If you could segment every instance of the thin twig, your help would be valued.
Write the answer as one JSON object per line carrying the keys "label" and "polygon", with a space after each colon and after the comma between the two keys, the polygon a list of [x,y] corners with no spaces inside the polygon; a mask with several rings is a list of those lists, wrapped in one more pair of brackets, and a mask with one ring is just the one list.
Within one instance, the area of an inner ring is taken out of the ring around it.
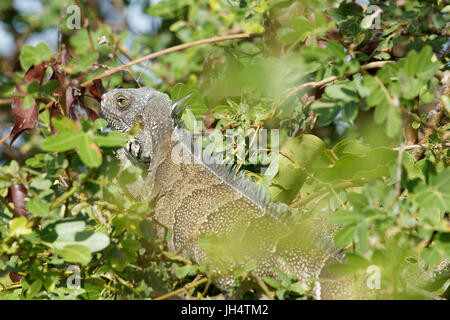
{"label": "thin twig", "polygon": [[275,299],[273,294],[268,288],[264,282],[257,276],[252,273],[251,272],[251,276],[257,283],[267,296],[272,300],[274,300]]}
{"label": "thin twig", "polygon": [[244,34],[235,34],[204,39],[171,47],[148,55],[134,60],[128,63],[108,70],[100,75],[97,76],[92,79],[82,83],[80,87],[86,87],[92,84],[96,80],[102,79],[118,72],[124,70],[133,65],[138,64],[147,60],[155,58],[163,55],[169,53],[186,49],[198,45],[216,42],[227,40],[238,39],[248,39],[259,35],[257,35],[242,33]]}
{"label": "thin twig", "polygon": [[20,217],[21,215],[12,207],[11,206],[9,202],[5,199],[2,197],[0,197],[0,200],[11,213],[15,216]]}
{"label": "thin twig", "polygon": [[401,186],[402,170],[402,166],[404,147],[405,149],[404,143],[402,142],[399,149],[398,153],[397,164],[397,170],[396,179],[397,179],[395,187],[397,197],[399,197],[401,193]]}
{"label": "thin twig", "polygon": [[0,144],[2,144],[10,137],[10,133],[6,134],[0,141]]}
{"label": "thin twig", "polygon": [[5,99],[0,99],[0,105],[8,105],[12,103],[13,99],[11,98],[7,98]]}
{"label": "thin twig", "polygon": [[208,278],[203,278],[199,280],[191,282],[191,283],[186,285],[181,288],[178,289],[171,292],[158,297],[154,298],[154,300],[164,300],[171,297],[181,293],[185,291],[198,286],[208,281]]}
{"label": "thin twig", "polygon": [[69,198],[79,189],[77,185],[74,185],[68,192],[64,194],[59,198],[51,205],[50,210],[52,210],[60,205],[65,202],[65,200]]}

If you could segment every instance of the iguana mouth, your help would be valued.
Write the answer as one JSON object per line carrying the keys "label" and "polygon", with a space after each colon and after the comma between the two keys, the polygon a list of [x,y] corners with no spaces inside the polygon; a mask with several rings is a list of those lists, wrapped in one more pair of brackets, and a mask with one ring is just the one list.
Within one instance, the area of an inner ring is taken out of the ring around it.
{"label": "iguana mouth", "polygon": [[123,132],[126,132],[130,130],[130,126],[127,125],[121,118],[116,115],[112,113],[111,113],[104,108],[102,107],[100,111],[100,116],[106,120],[111,127],[112,129]]}

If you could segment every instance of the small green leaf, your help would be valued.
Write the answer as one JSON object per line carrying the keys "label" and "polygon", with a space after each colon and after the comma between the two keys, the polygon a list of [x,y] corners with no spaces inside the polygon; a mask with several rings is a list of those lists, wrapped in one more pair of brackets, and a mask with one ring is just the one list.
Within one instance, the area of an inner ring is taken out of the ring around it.
{"label": "small green leaf", "polygon": [[348,245],[353,239],[354,234],[356,229],[356,224],[351,224],[353,225],[348,225],[341,230],[336,234],[334,238],[335,240],[335,245],[338,247],[344,247]]}
{"label": "small green leaf", "polygon": [[367,252],[369,248],[368,233],[368,225],[367,221],[362,221],[364,222],[359,223],[356,230],[356,234],[355,234],[357,239],[360,252],[363,254]]}
{"label": "small green leaf", "polygon": [[345,226],[353,224],[361,220],[362,217],[355,211],[343,210],[339,210],[339,211],[329,214],[329,218],[331,222],[336,224]]}
{"label": "small green leaf", "polygon": [[292,24],[293,24],[297,31],[304,33],[314,30],[315,28],[314,24],[306,18],[304,17],[297,17],[292,20]]}
{"label": "small green leaf", "polygon": [[311,108],[314,112],[318,114],[317,124],[320,126],[326,126],[336,119],[341,109],[341,108],[336,102],[326,101],[316,101],[312,103]]}
{"label": "small green leaf", "polygon": [[35,197],[26,202],[26,206],[29,211],[35,215],[40,217],[44,217],[48,215],[50,211],[50,204],[47,202],[39,198]]}
{"label": "small green leaf", "polygon": [[389,137],[395,137],[399,134],[401,127],[401,118],[398,109],[394,107],[390,107],[389,109],[387,121],[387,133]]}
{"label": "small green leaf", "polygon": [[412,128],[416,130],[419,128],[420,128],[421,123],[416,121],[415,120],[412,124]]}
{"label": "small green leaf", "polygon": [[52,53],[50,49],[46,43],[42,42],[35,47],[28,45],[22,46],[21,53],[19,57],[20,63],[23,70],[26,71],[33,65],[37,65],[41,62],[50,60]]}
{"label": "small green leaf", "polygon": [[360,23],[362,29],[369,29],[373,24],[374,18],[375,20],[375,15],[369,15],[367,16],[366,16],[362,19],[361,24]]}
{"label": "small green leaf", "polygon": [[416,187],[413,198],[416,203],[420,205],[423,209],[428,210],[439,209],[443,212],[447,210],[450,206],[450,184],[447,182],[450,181],[450,168],[446,168],[445,170],[438,174],[430,176],[429,186],[423,183]]}
{"label": "small green leaf", "polygon": [[102,154],[98,146],[94,142],[88,134],[81,135],[80,142],[78,152],[80,158],[84,163],[90,167],[99,167],[102,162]]}
{"label": "small green leaf", "polygon": [[42,147],[45,151],[56,152],[60,152],[67,151],[73,149],[81,143],[82,137],[86,134],[82,131],[65,131],[53,136],[47,137],[45,141],[43,142]]}
{"label": "small green leaf", "polygon": [[264,276],[263,279],[266,283],[272,287],[277,289],[281,288],[281,284],[276,280],[273,278],[266,276]]}
{"label": "small green leaf", "polygon": [[32,232],[31,227],[31,223],[29,223],[27,219],[23,217],[19,217],[13,219],[10,226],[10,235],[18,237],[18,236],[23,235],[31,234]]}
{"label": "small green leaf", "polygon": [[79,232],[84,230],[85,228],[85,222],[83,221],[72,221],[70,222],[66,222],[57,224],[55,228],[56,233],[60,236],[65,236],[63,235]]}
{"label": "small green leaf", "polygon": [[142,234],[143,237],[150,240],[154,239],[156,235],[156,233],[152,225],[151,221],[147,220],[144,220],[140,222],[140,230]]}
{"label": "small green leaf", "polygon": [[189,131],[194,131],[195,127],[196,118],[191,110],[187,109],[185,113],[184,119],[184,123],[186,127]]}
{"label": "small green leaf", "polygon": [[55,230],[58,235],[58,237],[53,244],[56,249],[62,249],[67,246],[74,245],[81,245],[89,248],[90,252],[96,252],[100,251],[104,249],[109,245],[110,241],[108,236],[102,233],[85,230],[85,225],[84,221],[74,221],[70,222],[60,223],[56,225]]}
{"label": "small green leaf", "polygon": [[27,298],[30,299],[34,297],[38,294],[41,289],[43,285],[43,283],[42,279],[35,279],[28,289]]}
{"label": "small green leaf", "polygon": [[421,256],[422,259],[429,265],[433,266],[437,264],[440,261],[441,257],[439,250],[435,249],[437,248],[430,247],[432,248],[426,248],[422,251]]}
{"label": "small green leaf", "polygon": [[343,114],[346,120],[352,120],[356,119],[359,109],[358,111],[358,106],[356,102],[352,101],[353,102],[346,103],[343,108]]}
{"label": "small green leaf", "polygon": [[55,253],[62,257],[66,262],[79,263],[83,265],[87,265],[90,262],[91,258],[91,253],[88,247],[81,245],[68,245],[66,246],[65,246],[61,249],[55,249]]}
{"label": "small green leaf", "polygon": [[98,145],[104,147],[120,147],[124,146],[128,139],[126,134],[118,131],[110,131],[112,132],[104,133],[99,133],[94,136],[94,142]]}
{"label": "small green leaf", "polygon": [[95,120],[94,124],[94,128],[98,130],[102,130],[108,126],[108,124],[106,120],[102,118],[99,118]]}
{"label": "small green leaf", "polygon": [[119,248],[113,248],[110,254],[110,260],[111,266],[115,269],[120,272],[124,270],[128,262],[126,252],[123,250]]}

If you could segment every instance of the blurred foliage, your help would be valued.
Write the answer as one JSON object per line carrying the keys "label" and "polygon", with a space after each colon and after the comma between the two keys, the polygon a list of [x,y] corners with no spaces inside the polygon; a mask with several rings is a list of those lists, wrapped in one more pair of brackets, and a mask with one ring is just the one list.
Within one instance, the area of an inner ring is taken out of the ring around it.
{"label": "blurred foliage", "polygon": [[[253,0],[169,0],[143,6],[143,11],[162,22],[151,34],[131,31],[125,22],[109,23],[98,1],[44,1],[40,12],[21,12],[11,0],[0,1],[2,24],[14,37],[16,48],[11,56],[0,59],[0,88],[2,125],[14,125],[10,137],[11,147],[2,139],[0,178],[0,299],[138,299],[161,296],[192,282],[187,294],[200,298],[220,294],[217,288],[202,280],[210,276],[207,264],[199,266],[167,251],[170,229],[163,239],[156,237],[152,203],[134,201],[122,186],[137,179],[143,172],[134,166],[120,172],[114,153],[134,133],[102,132],[107,123],[96,115],[103,88],[150,86],[168,93],[175,100],[193,92],[182,120],[188,129],[194,129],[195,120],[202,120],[203,129],[280,129],[280,149],[277,166],[243,161],[241,166],[279,200],[285,202],[295,215],[326,213],[332,221],[342,227],[334,239],[337,246],[348,249],[347,262],[333,266],[337,274],[364,273],[371,264],[381,267],[381,289],[372,298],[413,298],[448,297],[449,273],[445,269],[436,278],[433,269],[450,256],[448,116],[450,105],[448,95],[449,5],[443,0],[418,1],[414,0],[370,1],[382,11],[366,11],[367,7],[351,1]],[[252,33],[251,38],[190,47],[131,67],[84,88],[80,85],[109,69],[150,53],[179,44],[234,33]],[[266,277],[265,282],[278,299],[306,299],[311,288],[304,282],[277,269],[278,279]],[[255,289],[260,285],[249,276],[255,265],[250,264],[234,273],[238,286],[232,290],[237,298],[256,298]],[[58,49],[54,53],[46,43],[26,45],[29,35],[59,26],[61,35]],[[71,30],[66,22],[73,17],[65,9],[72,5],[81,8],[81,29]],[[67,267],[76,263],[81,269],[81,287],[68,289],[67,282],[73,274]],[[130,1],[111,1],[119,16],[123,16]],[[205,237],[203,246],[212,245]],[[225,245],[211,250],[223,250]]]}

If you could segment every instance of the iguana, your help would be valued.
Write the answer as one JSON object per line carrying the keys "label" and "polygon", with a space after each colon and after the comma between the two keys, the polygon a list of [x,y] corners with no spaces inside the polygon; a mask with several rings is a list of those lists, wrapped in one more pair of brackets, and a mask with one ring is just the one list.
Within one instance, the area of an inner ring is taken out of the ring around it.
{"label": "iguana", "polygon": [[[277,277],[276,268],[287,274],[294,274],[302,280],[320,279],[313,284],[312,297],[324,299],[361,298],[361,289],[350,277],[337,279],[327,268],[341,259],[343,253],[334,247],[331,240],[336,231],[336,227],[327,223],[324,217],[300,218],[290,215],[282,204],[275,202],[243,172],[238,172],[235,166],[216,163],[214,157],[206,156],[202,158],[195,154],[189,144],[191,137],[188,133],[180,138],[180,125],[178,119],[183,100],[171,101],[167,95],[151,88],[115,89],[102,95],[100,114],[113,130],[128,131],[139,123],[140,129],[136,136],[117,155],[124,163],[130,160],[134,163],[145,167],[147,174],[141,181],[129,189],[134,196],[156,201],[154,220],[174,233],[169,245],[170,250],[185,255],[200,264],[207,258],[215,262],[213,271],[217,276],[215,283],[226,292],[234,285],[232,271],[253,261],[255,265],[251,275],[260,279],[265,276]],[[214,238],[219,245],[212,248],[198,243],[205,239],[201,235]],[[183,158],[182,164],[173,160]]]}

